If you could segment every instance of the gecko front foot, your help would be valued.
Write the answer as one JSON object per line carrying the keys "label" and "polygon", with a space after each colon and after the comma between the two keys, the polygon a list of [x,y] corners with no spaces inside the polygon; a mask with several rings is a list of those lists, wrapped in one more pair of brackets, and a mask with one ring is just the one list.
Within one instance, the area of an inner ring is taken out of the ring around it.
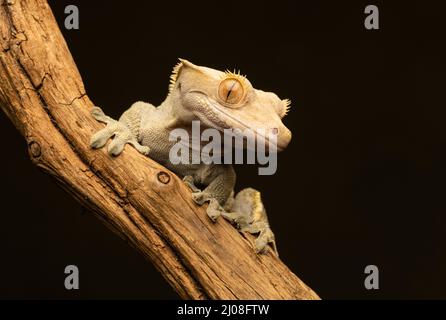
{"label": "gecko front foot", "polygon": [[220,205],[217,200],[205,192],[200,191],[198,192],[193,192],[192,194],[192,198],[194,202],[201,206],[202,205],[207,202],[209,203],[207,208],[206,211],[209,218],[214,222],[218,219],[218,217],[222,215],[222,212],[224,212],[224,210]]}
{"label": "gecko front foot", "polygon": [[220,205],[216,199],[209,194],[205,192],[200,190],[199,188],[195,186],[194,180],[192,176],[188,175],[183,178],[183,182],[187,185],[192,192],[192,198],[194,202],[200,206],[209,201],[209,204],[206,211],[209,218],[214,222],[217,220],[224,210]]}
{"label": "gecko front foot", "polygon": [[189,175],[185,176],[184,175],[183,181],[189,188],[193,193],[198,193],[202,191],[197,187],[196,186],[194,182],[193,176]]}
{"label": "gecko front foot", "polygon": [[192,192],[192,198],[195,203],[201,206],[202,205],[207,202],[210,202],[212,198],[210,195],[205,192],[201,191],[194,191],[196,192]]}
{"label": "gecko front foot", "polygon": [[132,145],[136,150],[145,155],[148,155],[150,151],[149,147],[141,145],[128,127],[123,123],[115,120],[105,115],[103,111],[98,107],[93,107],[91,114],[95,119],[106,124],[106,127],[102,129],[93,135],[90,142],[91,147],[97,149],[103,147],[109,139],[113,137],[113,141],[108,145],[108,153],[113,156],[118,156],[123,150],[127,143]]}

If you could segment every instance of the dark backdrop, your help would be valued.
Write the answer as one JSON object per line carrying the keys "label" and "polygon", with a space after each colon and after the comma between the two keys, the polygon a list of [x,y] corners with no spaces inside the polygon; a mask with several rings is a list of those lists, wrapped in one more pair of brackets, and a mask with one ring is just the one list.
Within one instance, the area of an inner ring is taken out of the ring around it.
{"label": "dark backdrop", "polygon": [[[380,8],[380,31],[366,31],[363,25],[365,1],[298,1],[243,2],[229,1],[183,2],[174,5],[171,1],[93,1],[57,0],[50,3],[62,29],[65,5],[76,4],[80,10],[80,30],[62,30],[82,75],[90,98],[110,115],[116,118],[136,100],[146,100],[158,105],[165,97],[170,73],[179,56],[195,63],[219,69],[241,69],[258,89],[276,92],[280,97],[293,99],[293,108],[284,123],[293,131],[293,140],[288,149],[280,155],[277,175],[257,176],[255,167],[237,166],[239,187],[252,186],[262,191],[283,261],[324,298],[445,298],[446,270],[445,162],[446,148],[444,84],[445,70],[444,31],[444,8],[434,5],[371,1]],[[154,268],[66,194],[49,178],[33,167],[27,156],[26,144],[2,113],[0,125],[2,145],[1,196],[2,202],[0,284],[0,298],[178,298]],[[80,269],[80,291],[64,290],[64,266],[75,263]],[[368,291],[364,288],[364,266],[376,264],[380,271],[380,290]]]}

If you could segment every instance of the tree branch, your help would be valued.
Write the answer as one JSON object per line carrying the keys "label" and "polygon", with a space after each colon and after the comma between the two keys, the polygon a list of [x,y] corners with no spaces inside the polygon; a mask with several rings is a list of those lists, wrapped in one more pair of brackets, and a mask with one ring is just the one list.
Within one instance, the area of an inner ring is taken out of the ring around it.
{"label": "tree branch", "polygon": [[256,255],[252,248],[253,236],[241,234],[223,218],[213,224],[208,218],[203,207],[198,207],[192,202],[190,191],[175,174],[129,147],[118,158],[112,158],[103,150],[92,150],[89,145],[90,136],[102,127],[89,115],[93,105],[87,95],[79,73],[48,5],[45,0],[0,0],[0,106],[27,141],[30,157],[37,166],[58,180],[61,186],[92,211],[109,227],[138,250],[152,262],[183,299],[318,299],[317,295],[296,276],[273,254]]}

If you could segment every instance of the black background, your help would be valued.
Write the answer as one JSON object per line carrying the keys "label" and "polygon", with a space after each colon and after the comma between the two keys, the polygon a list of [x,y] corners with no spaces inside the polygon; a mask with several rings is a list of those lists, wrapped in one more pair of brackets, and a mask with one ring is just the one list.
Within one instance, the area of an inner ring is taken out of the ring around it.
{"label": "black background", "polygon": [[[445,92],[444,8],[432,3],[337,1],[239,2],[233,1],[181,2],[55,0],[50,3],[83,78],[90,98],[108,114],[116,118],[137,99],[159,104],[166,96],[170,72],[179,57],[216,69],[242,69],[256,88],[277,93],[282,98],[292,98],[293,108],[284,123],[293,131],[293,140],[288,149],[280,155],[277,174],[258,177],[256,167],[238,166],[238,188],[252,186],[262,191],[283,261],[324,299],[446,298],[446,234],[445,195],[446,167]],[[0,298],[178,298],[153,267],[66,194],[48,177],[35,168],[28,159],[26,145],[3,113],[0,122],[2,178],[1,189],[2,211],[0,241]],[[80,11],[80,31],[63,29],[64,9],[67,4],[76,4]],[[80,291],[67,291],[64,287],[64,266],[74,264],[80,268]],[[373,3],[380,8],[380,30],[369,31],[364,28],[364,7]],[[364,267],[370,264],[378,265],[380,272],[380,289],[369,291],[364,288]]]}

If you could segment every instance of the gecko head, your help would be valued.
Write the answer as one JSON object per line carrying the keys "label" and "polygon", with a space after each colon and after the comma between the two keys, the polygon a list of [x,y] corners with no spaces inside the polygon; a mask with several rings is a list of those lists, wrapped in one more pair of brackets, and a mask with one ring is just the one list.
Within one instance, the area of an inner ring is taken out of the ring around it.
{"label": "gecko head", "polygon": [[223,131],[225,129],[235,129],[234,132],[244,132],[248,129],[255,133],[255,139],[267,142],[273,133],[277,140],[277,150],[280,151],[286,148],[291,139],[291,131],[283,124],[282,119],[288,112],[290,103],[287,99],[283,100],[273,93],[255,89],[246,77],[234,72],[224,72],[205,67],[198,66],[181,58],[179,63],[174,67],[169,90],[169,98],[173,100],[175,111],[184,121],[198,120],[205,126]]}

